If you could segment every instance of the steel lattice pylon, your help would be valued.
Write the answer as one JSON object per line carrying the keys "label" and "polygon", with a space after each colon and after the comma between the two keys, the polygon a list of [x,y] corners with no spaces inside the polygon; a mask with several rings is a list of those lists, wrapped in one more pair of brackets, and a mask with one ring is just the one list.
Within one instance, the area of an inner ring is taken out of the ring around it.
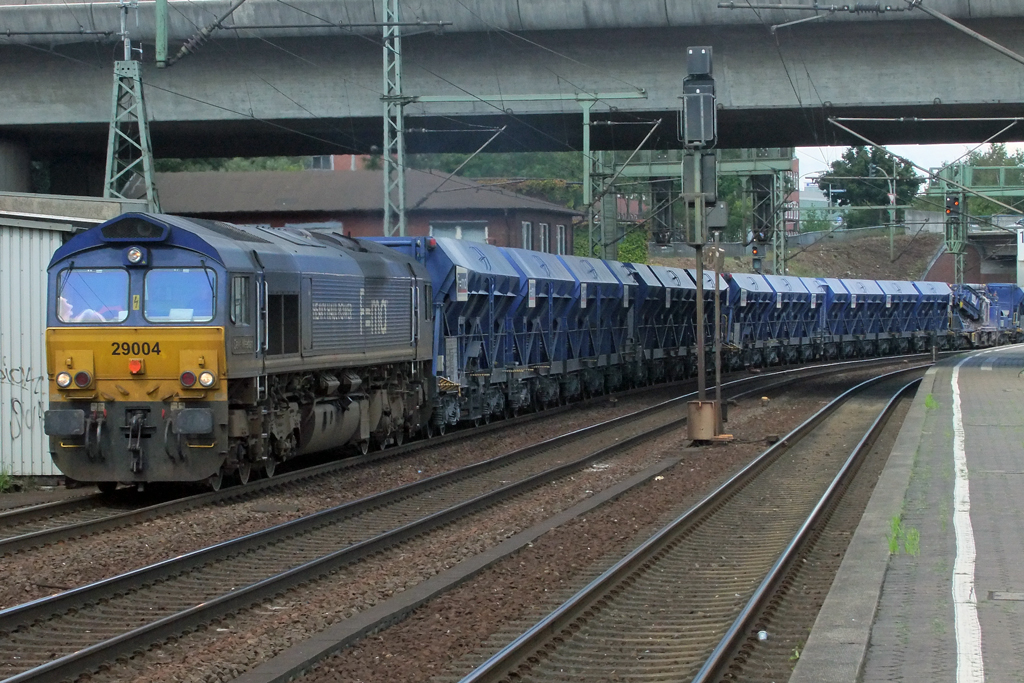
{"label": "steel lattice pylon", "polygon": [[383,0],[383,41],[384,77],[383,115],[384,125],[383,156],[384,176],[384,236],[406,235],[406,217],[404,117],[405,100],[402,91],[401,36],[399,0]]}
{"label": "steel lattice pylon", "polygon": [[785,219],[786,197],[784,179],[780,173],[773,173],[772,178],[772,217],[773,273],[777,275],[785,275],[787,270],[786,263],[786,236],[786,224]]}
{"label": "steel lattice pylon", "polygon": [[140,189],[144,189],[150,211],[159,212],[160,208],[153,173],[153,160],[141,78],[139,62],[134,60],[115,62],[112,107],[106,163],[104,198],[136,199]]}

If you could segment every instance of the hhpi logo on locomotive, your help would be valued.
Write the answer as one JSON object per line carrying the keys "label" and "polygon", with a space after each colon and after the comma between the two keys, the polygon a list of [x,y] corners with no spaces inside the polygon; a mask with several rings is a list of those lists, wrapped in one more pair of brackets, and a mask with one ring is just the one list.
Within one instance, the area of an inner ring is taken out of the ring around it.
{"label": "hhpi logo on locomotive", "polygon": [[[373,335],[387,335],[387,307],[388,303],[386,299],[365,299],[365,290],[360,288],[359,292],[358,315],[359,325],[361,332]],[[337,302],[312,302],[312,320],[317,321],[343,321],[355,319],[355,308],[352,304]]]}

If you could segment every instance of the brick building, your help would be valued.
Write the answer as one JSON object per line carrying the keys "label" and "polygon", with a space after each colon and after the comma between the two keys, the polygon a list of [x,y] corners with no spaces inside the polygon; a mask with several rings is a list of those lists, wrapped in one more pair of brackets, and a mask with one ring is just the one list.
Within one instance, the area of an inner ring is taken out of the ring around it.
{"label": "brick building", "polygon": [[[353,170],[338,172],[311,170],[291,172],[206,172],[157,174],[155,179],[164,212],[244,224],[303,227],[335,227],[354,237],[383,235],[383,176],[381,171]],[[435,172],[409,171],[406,176],[407,232],[410,236],[435,235],[557,253],[572,253],[572,225],[581,214],[563,206],[525,196],[465,179]]]}

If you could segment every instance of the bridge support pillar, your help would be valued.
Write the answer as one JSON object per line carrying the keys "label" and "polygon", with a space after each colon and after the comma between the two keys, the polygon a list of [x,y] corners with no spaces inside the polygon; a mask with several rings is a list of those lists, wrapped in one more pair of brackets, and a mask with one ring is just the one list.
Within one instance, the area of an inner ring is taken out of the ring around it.
{"label": "bridge support pillar", "polygon": [[27,147],[19,143],[0,140],[0,191],[17,192],[31,192],[31,174],[30,157]]}

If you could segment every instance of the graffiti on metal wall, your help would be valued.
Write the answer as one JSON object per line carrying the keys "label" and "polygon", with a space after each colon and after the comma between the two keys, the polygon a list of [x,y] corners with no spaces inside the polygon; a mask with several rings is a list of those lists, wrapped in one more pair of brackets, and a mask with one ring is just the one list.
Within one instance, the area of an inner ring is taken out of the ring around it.
{"label": "graffiti on metal wall", "polygon": [[8,388],[4,393],[10,393],[8,404],[8,437],[13,441],[42,428],[47,377],[45,374],[40,374],[31,367],[9,366],[5,358],[0,360],[0,388]]}

